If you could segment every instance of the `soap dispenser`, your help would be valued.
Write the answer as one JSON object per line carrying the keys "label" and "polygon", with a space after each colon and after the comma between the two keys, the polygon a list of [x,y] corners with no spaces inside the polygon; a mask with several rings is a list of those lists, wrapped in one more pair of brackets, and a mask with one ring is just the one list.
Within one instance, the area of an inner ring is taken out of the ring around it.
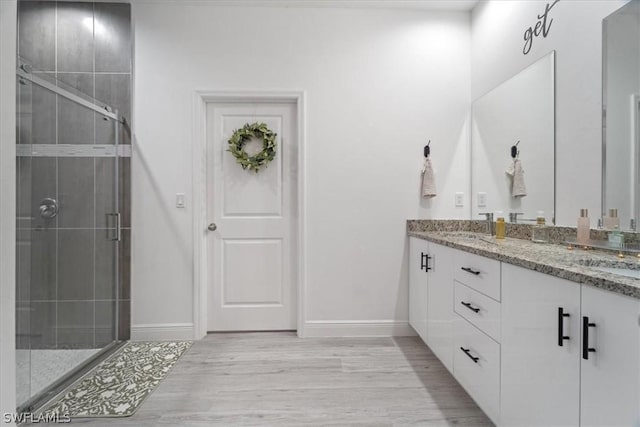
{"label": "soap dispenser", "polygon": [[532,241],[536,243],[549,243],[550,239],[550,234],[549,229],[546,225],[546,219],[545,221],[544,211],[538,211],[536,218],[536,224],[532,228]]}
{"label": "soap dispenser", "polygon": [[580,209],[580,216],[577,221],[577,244],[588,245],[590,240],[590,221],[588,215],[588,209]]}
{"label": "soap dispenser", "polygon": [[607,230],[614,230],[617,226],[619,229],[620,223],[620,222],[617,209],[609,209],[609,213],[608,216],[605,216],[604,221],[604,228]]}

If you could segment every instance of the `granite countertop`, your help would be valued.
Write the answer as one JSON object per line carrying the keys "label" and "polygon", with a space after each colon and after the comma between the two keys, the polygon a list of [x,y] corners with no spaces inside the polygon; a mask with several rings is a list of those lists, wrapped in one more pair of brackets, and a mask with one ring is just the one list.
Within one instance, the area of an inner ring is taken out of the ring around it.
{"label": "granite countertop", "polygon": [[526,240],[510,238],[498,240],[487,235],[465,231],[414,231],[409,230],[408,235],[496,260],[568,280],[589,285],[617,293],[640,299],[640,279],[602,271],[593,267],[624,268],[635,270],[640,270],[640,258],[633,256],[627,256],[621,259],[613,253],[594,250],[585,250],[576,248],[570,251],[566,245],[552,244],[539,244]]}

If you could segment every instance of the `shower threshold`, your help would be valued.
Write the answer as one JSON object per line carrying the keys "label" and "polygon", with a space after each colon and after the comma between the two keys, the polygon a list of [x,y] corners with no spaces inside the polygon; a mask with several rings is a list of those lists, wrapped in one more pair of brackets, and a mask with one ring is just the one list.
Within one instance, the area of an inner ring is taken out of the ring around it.
{"label": "shower threshold", "polygon": [[[34,387],[38,392],[23,404],[17,408],[17,413],[35,413],[42,407],[65,391],[70,386],[89,372],[101,362],[109,358],[112,354],[126,343],[126,341],[115,341],[101,349],[69,350],[33,350],[30,352],[42,362],[41,367],[42,370],[52,368],[49,373],[39,372],[38,368],[31,374],[31,378],[38,376],[39,380],[44,383],[47,375],[51,375],[56,369],[66,371],[60,378],[52,383],[46,381],[45,385],[36,383]],[[58,362],[72,362],[77,361],[81,357],[84,362],[80,363],[72,369],[66,369]]]}

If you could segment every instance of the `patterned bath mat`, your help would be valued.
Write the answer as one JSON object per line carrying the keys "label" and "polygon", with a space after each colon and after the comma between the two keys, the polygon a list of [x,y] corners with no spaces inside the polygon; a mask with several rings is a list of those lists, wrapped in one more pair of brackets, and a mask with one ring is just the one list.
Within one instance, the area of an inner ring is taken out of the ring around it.
{"label": "patterned bath mat", "polygon": [[49,415],[56,414],[69,416],[73,418],[94,417],[125,417],[133,415],[145,398],[149,396],[175,363],[193,343],[187,340],[186,342],[130,342],[117,351],[114,355],[101,363],[75,384],[57,400],[48,406],[42,413]]}

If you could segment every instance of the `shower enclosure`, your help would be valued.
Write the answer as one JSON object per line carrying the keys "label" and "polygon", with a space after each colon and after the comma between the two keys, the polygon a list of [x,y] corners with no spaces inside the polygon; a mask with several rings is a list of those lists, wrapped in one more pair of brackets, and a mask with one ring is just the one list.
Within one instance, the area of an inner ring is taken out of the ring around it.
{"label": "shower enclosure", "polygon": [[127,120],[107,105],[76,89],[81,85],[60,81],[55,73],[36,72],[22,60],[16,75],[17,95],[17,269],[16,322],[17,396],[20,411],[29,411],[53,397],[67,384],[106,356],[128,338],[128,283],[129,229],[122,226],[129,224],[128,177],[130,150]]}

